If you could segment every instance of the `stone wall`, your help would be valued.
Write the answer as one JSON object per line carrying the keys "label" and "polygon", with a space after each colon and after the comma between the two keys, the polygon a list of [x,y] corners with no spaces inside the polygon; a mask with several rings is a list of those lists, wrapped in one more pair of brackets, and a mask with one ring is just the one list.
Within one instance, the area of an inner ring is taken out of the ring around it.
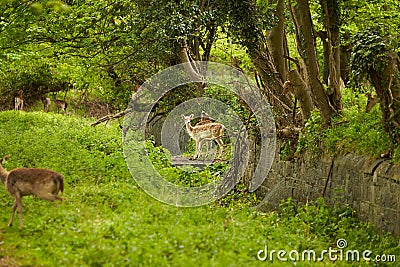
{"label": "stone wall", "polygon": [[300,162],[287,162],[276,159],[264,183],[257,193],[264,198],[264,202],[271,208],[276,208],[282,199],[290,197],[295,201],[302,203],[324,196],[327,203],[332,204],[339,202],[349,203],[361,220],[373,222],[381,231],[390,232],[400,237],[400,165],[393,165],[384,159],[372,160],[363,156],[348,154],[334,159],[324,156],[305,159]]}

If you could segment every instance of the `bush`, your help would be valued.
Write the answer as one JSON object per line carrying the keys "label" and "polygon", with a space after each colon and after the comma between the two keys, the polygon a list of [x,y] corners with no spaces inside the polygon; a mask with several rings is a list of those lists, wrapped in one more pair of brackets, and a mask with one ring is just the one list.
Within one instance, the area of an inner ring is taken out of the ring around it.
{"label": "bush", "polygon": [[333,117],[331,127],[326,129],[322,125],[322,120],[318,110],[313,111],[309,119],[305,125],[304,131],[300,135],[296,154],[299,155],[307,150],[313,155],[319,155],[324,151],[329,153],[334,156],[350,152],[353,153],[365,155],[372,158],[380,158],[382,154],[386,154],[390,152],[394,163],[400,162],[400,148],[392,143],[388,134],[384,129],[382,123],[382,114],[377,104],[369,113],[365,113],[365,108],[366,98],[363,94],[345,89],[343,93],[344,110],[339,114]]}
{"label": "bush", "polygon": [[70,83],[66,77],[60,78],[54,75],[49,65],[44,64],[39,66],[35,65],[28,65],[24,68],[20,68],[17,70],[12,69],[2,73],[0,77],[0,110],[6,110],[13,109],[14,97],[18,95],[18,91],[23,90],[24,106],[29,108],[33,105],[45,95],[50,92],[67,91],[70,87]]}
{"label": "bush", "polygon": [[[73,117],[67,117],[56,114],[37,112],[22,112],[8,111],[0,113],[0,135],[6,138],[0,139],[0,144],[2,156],[10,153],[11,157],[6,166],[10,169],[16,167],[35,167],[50,168],[66,175],[66,183],[78,183],[83,180],[92,179],[97,183],[105,182],[122,177],[131,177],[125,165],[120,137],[116,139],[119,134],[119,128],[115,126],[103,126],[91,127],[89,121],[84,120]],[[114,168],[120,165],[126,168]]]}
{"label": "bush", "polygon": [[173,167],[171,161],[171,155],[168,150],[165,149],[160,146],[155,147],[153,141],[146,141],[145,146],[150,160],[157,171],[168,181],[177,185],[188,187],[198,187],[212,182],[218,180],[223,173],[227,170],[228,166],[227,164],[222,162],[207,166],[204,170],[191,166]]}

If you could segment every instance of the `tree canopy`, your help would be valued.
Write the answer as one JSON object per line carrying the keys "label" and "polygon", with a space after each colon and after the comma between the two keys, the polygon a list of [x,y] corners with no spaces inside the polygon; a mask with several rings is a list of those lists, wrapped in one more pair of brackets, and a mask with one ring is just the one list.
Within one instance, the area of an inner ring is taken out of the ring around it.
{"label": "tree canopy", "polygon": [[7,96],[21,89],[30,97],[39,98],[49,92],[73,90],[82,91],[90,89],[103,96],[106,100],[120,108],[128,102],[134,89],[159,70],[178,63],[205,60],[221,61],[252,75],[275,110],[277,127],[281,129],[293,125],[302,128],[314,108],[319,108],[326,127],[330,125],[331,117],[342,110],[341,95],[344,82],[348,87],[353,79],[360,86],[373,86],[380,101],[385,127],[397,144],[400,140],[399,91],[399,42],[400,4],[395,0],[376,1],[346,0],[311,1],[303,0],[247,0],[243,1],[227,0],[185,0],[181,1],[167,0],[154,1],[134,0],[130,1],[116,0],[7,0],[0,3],[0,101],[5,109],[10,102]]}

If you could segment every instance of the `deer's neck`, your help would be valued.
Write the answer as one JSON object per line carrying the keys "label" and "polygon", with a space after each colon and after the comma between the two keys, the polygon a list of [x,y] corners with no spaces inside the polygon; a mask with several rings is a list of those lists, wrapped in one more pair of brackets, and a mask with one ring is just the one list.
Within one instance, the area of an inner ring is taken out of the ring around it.
{"label": "deer's neck", "polygon": [[5,184],[5,181],[9,173],[10,172],[7,172],[1,165],[0,168],[0,179],[3,184]]}
{"label": "deer's neck", "polygon": [[189,135],[194,139],[193,128],[190,123],[191,122],[187,123],[186,124],[186,128]]}

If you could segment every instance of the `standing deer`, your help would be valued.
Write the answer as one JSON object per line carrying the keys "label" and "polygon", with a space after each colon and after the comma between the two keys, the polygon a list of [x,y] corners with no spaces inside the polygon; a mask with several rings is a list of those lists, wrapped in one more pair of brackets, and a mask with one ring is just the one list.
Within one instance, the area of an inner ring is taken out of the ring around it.
{"label": "standing deer", "polygon": [[50,98],[46,97],[47,98],[42,98],[42,102],[44,106],[44,111],[47,112],[48,112],[50,108],[51,102]]}
{"label": "standing deer", "polygon": [[57,108],[57,112],[59,112],[59,109],[63,110],[64,115],[66,114],[66,110],[68,105],[67,102],[66,102],[62,100],[56,99],[56,94],[52,94],[53,100]]}
{"label": "standing deer", "polygon": [[14,169],[9,172],[4,169],[2,165],[3,161],[8,159],[11,156],[6,156],[0,160],[0,178],[6,189],[15,200],[12,210],[12,215],[9,224],[10,228],[12,225],[16,209],[18,208],[20,227],[23,225],[22,210],[22,197],[28,195],[35,195],[40,198],[51,201],[57,200],[62,202],[62,198],[56,195],[61,191],[63,193],[64,185],[64,176],[52,170],[33,168],[18,168]]}
{"label": "standing deer", "polygon": [[190,123],[194,116],[193,113],[189,116],[182,115],[182,119],[183,119],[185,123],[186,129],[191,138],[195,140],[196,144],[196,150],[195,154],[194,159],[196,159],[200,156],[201,152],[201,148],[204,141],[214,140],[218,143],[219,147],[219,157],[222,156],[223,150],[223,144],[222,137],[224,133],[225,128],[222,124],[213,122],[208,123],[201,125],[197,125],[193,127]]}
{"label": "standing deer", "polygon": [[[198,126],[206,124],[215,122],[215,118],[214,120],[209,114],[204,111],[202,111],[201,114],[200,121],[194,126]],[[206,140],[206,151],[205,158],[207,158],[209,154],[210,147],[212,147],[213,141],[211,138],[210,140]],[[200,147],[200,152],[202,149],[202,147]]]}
{"label": "standing deer", "polygon": [[23,98],[22,96],[23,92],[22,90],[19,90],[17,95],[14,100],[15,104],[14,108],[16,109],[14,110],[23,110],[24,103]]}

